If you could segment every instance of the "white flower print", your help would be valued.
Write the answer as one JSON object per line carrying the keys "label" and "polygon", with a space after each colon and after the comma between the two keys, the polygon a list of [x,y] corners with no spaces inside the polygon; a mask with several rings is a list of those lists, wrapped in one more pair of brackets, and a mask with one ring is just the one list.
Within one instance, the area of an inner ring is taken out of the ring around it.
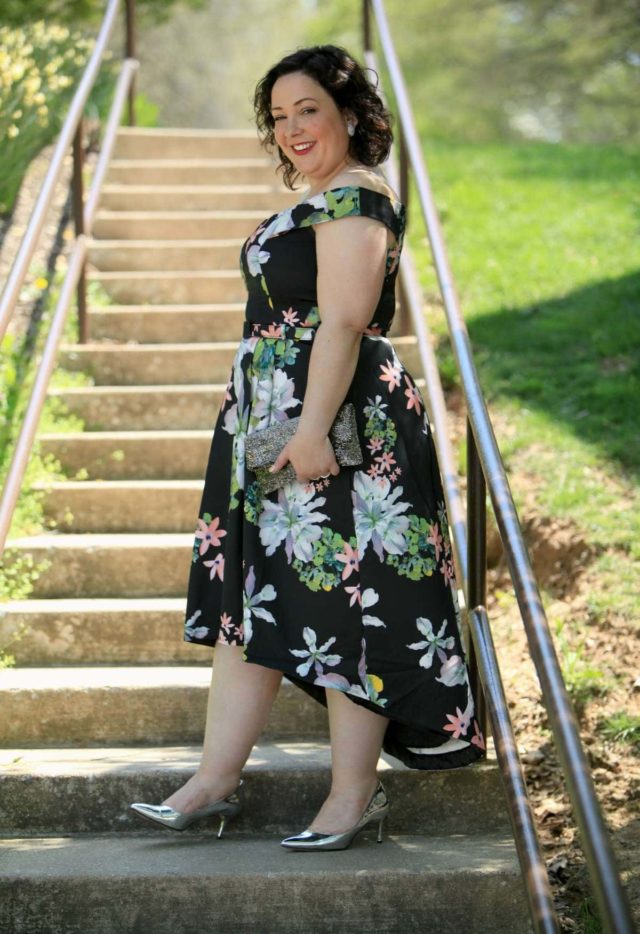
{"label": "white flower print", "polygon": [[286,370],[275,368],[269,376],[258,381],[256,388],[255,399],[252,409],[252,424],[257,418],[256,428],[266,427],[274,421],[282,421],[286,419],[285,410],[299,405],[301,400],[295,397],[295,382],[293,378],[287,377]]}
{"label": "white flower print", "polygon": [[197,619],[202,613],[202,609],[197,609],[193,615],[186,621],[185,628],[185,632],[190,638],[201,639],[207,636],[209,632],[209,627],[204,626],[194,627],[194,624]]}
{"label": "white flower print", "polygon": [[449,687],[458,684],[463,684],[468,682],[468,675],[466,667],[462,658],[456,654],[446,659],[442,665],[440,671],[440,676],[435,679]]}
{"label": "white flower print", "polygon": [[249,642],[252,636],[252,615],[275,625],[276,621],[272,613],[265,608],[258,605],[263,602],[275,600],[277,594],[275,588],[270,584],[265,585],[258,593],[254,594],[255,584],[255,574],[253,564],[249,570],[245,583],[243,598],[243,628],[245,645]]}
{"label": "white flower print", "polygon": [[323,674],[323,666],[334,666],[339,664],[343,658],[339,655],[326,654],[328,649],[336,642],[336,636],[332,637],[318,648],[316,644],[317,636],[315,631],[309,627],[303,627],[303,637],[308,649],[290,649],[291,654],[299,658],[306,658],[307,660],[296,667],[296,671],[302,678],[307,675],[313,665],[318,676]]}
{"label": "white flower print", "polygon": [[291,564],[292,554],[304,562],[310,561],[313,554],[313,543],[320,538],[322,533],[318,524],[329,518],[323,513],[314,511],[326,503],[325,497],[319,497],[314,500],[315,490],[293,480],[279,489],[277,503],[265,498],[259,519],[260,541],[266,548],[266,556],[273,555],[277,547],[284,542],[288,560]]}
{"label": "white flower print", "polygon": [[382,398],[380,395],[376,395],[373,401],[369,396],[367,400],[370,404],[364,407],[364,413],[367,417],[369,419],[376,417],[384,421],[387,417],[384,411],[388,406],[388,404],[382,402]]}
{"label": "white flower print", "polygon": [[[242,357],[247,354],[252,354],[255,348],[257,338],[242,339],[233,366],[233,385],[236,401],[225,413],[222,427],[229,434],[234,435],[239,432],[246,431],[248,416],[248,406],[244,407],[244,376],[241,364]],[[240,420],[239,416],[240,412],[244,413]]]}
{"label": "white flower print", "polygon": [[416,619],[416,624],[419,631],[425,636],[425,640],[407,645],[408,648],[420,651],[427,648],[426,652],[420,659],[418,664],[425,669],[431,668],[434,654],[436,652],[441,662],[447,663],[447,656],[444,649],[450,649],[454,647],[455,641],[453,636],[442,637],[447,625],[447,618],[444,619],[437,635],[434,634],[432,623],[429,619],[420,617]]}
{"label": "white flower print", "polygon": [[246,250],[246,256],[248,268],[251,275],[256,276],[261,276],[261,264],[266,263],[270,257],[270,253],[263,250],[260,243],[255,243]]}
{"label": "white flower print", "polygon": [[[379,599],[378,593],[372,588],[366,588],[362,594],[361,599],[362,608],[365,609],[376,604]],[[379,618],[365,613],[362,618],[362,622],[364,626],[381,627],[386,629],[386,624]]]}
{"label": "white flower print", "polygon": [[360,560],[362,559],[367,546],[370,541],[378,557],[383,561],[383,550],[393,554],[400,554],[407,548],[404,533],[409,529],[409,519],[401,514],[409,508],[409,502],[394,502],[403,492],[403,487],[398,486],[391,492],[391,484],[387,478],[372,478],[362,471],[356,471],[354,475],[354,486],[352,495],[355,512],[355,526]]}

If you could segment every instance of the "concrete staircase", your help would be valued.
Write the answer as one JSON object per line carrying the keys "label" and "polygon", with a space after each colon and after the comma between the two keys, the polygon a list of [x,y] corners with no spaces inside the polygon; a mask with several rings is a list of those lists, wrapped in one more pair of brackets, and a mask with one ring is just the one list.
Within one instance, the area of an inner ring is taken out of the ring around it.
{"label": "concrete staircase", "polygon": [[[85,432],[41,435],[42,448],[58,457],[70,479],[45,489],[46,512],[59,523],[54,533],[9,540],[8,547],[50,562],[29,599],[4,605],[0,621],[0,645],[23,624],[29,631],[16,648],[17,668],[0,671],[0,930],[20,934],[162,934],[166,932],[398,932],[408,930],[518,934],[532,930],[492,743],[486,760],[469,768],[430,773],[409,770],[385,755],[379,765],[392,802],[385,844],[377,846],[373,830],[360,835],[349,851],[295,855],[278,846],[281,836],[305,827],[329,788],[326,711],[285,681],[266,732],[246,768],[246,810],[219,841],[216,822],[176,835],[136,820],[127,807],[134,800],[160,802],[195,770],[202,741],[212,650],[183,642],[182,629],[191,546],[213,427],[241,330],[245,295],[238,265],[240,244],[263,217],[299,199],[279,186],[272,162],[260,151],[253,132],[120,129],[119,134],[91,246],[91,278],[103,286],[115,304],[90,308],[90,344],[61,347],[61,365],[93,375],[95,386],[50,391],[85,420]],[[413,372],[420,371],[413,339],[394,338],[399,353]],[[72,479],[82,467],[88,479]]]}

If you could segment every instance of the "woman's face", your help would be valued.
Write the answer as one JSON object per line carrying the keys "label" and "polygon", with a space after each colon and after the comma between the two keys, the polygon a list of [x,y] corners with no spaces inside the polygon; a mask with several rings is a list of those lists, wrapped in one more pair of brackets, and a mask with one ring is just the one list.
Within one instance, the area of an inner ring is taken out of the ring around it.
{"label": "woman's face", "polygon": [[271,112],[274,119],[274,133],[276,142],[298,171],[308,179],[321,181],[332,176],[345,164],[348,155],[349,139],[346,126],[348,113],[342,113],[329,93],[310,76],[298,71],[281,76],[274,83],[271,95]]}

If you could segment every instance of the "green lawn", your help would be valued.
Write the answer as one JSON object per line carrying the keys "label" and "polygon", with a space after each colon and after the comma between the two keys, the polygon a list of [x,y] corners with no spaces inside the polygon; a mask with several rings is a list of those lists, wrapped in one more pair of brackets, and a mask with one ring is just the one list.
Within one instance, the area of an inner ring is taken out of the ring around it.
{"label": "green lawn", "polygon": [[[516,430],[511,439],[497,439],[507,467],[535,475],[540,510],[572,519],[601,553],[594,567],[592,610],[596,616],[610,609],[632,618],[639,602],[634,584],[640,552],[640,515],[637,491],[640,451],[637,411],[640,350],[640,153],[620,147],[569,146],[534,142],[485,145],[425,141],[424,150],[453,273],[482,385],[491,410],[505,416]],[[414,191],[407,238],[417,257],[423,286],[430,295],[438,291]],[[439,356],[443,373],[451,378],[455,372],[443,315],[435,314],[429,323],[439,340]],[[512,485],[518,507],[517,476]]]}

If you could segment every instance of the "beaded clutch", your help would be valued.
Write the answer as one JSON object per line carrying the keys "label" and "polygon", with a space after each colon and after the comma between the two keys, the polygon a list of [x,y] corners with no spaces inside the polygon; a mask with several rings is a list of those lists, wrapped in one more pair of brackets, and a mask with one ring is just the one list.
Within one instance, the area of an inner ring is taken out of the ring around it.
{"label": "beaded clutch", "polygon": [[[284,467],[272,474],[268,469],[298,428],[299,416],[275,423],[263,429],[247,434],[245,438],[245,456],[246,466],[256,474],[256,478],[263,493],[268,493],[296,479],[295,469],[291,463],[287,463]],[[358,437],[354,405],[350,403],[344,403],[338,411],[335,419],[329,431],[329,438],[332,444],[337,463],[342,466],[357,466],[363,462],[363,456]]]}

